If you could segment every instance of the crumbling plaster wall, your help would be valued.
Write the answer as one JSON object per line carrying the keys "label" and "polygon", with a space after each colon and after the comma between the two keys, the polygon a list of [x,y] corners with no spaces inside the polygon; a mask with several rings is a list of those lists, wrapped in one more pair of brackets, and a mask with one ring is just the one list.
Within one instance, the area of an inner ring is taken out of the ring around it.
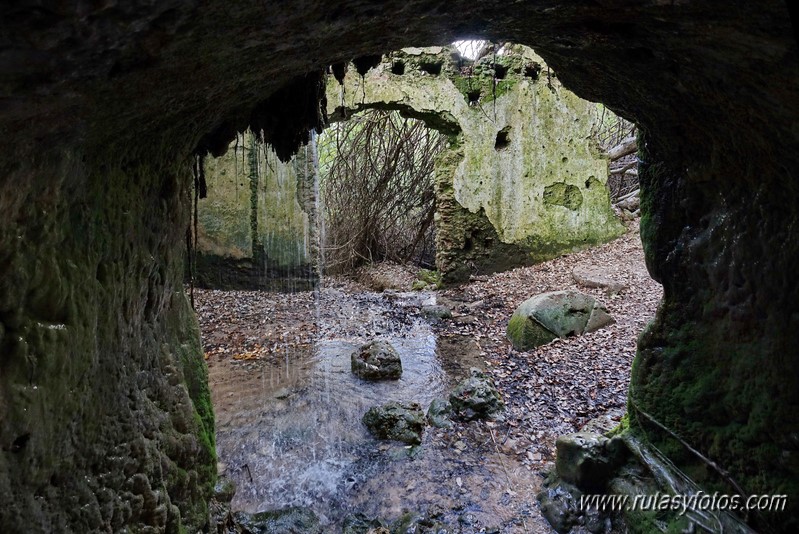
{"label": "crumbling plaster wall", "polygon": [[[291,2],[135,0],[116,4],[15,2],[0,7],[0,89],[0,307],[0,523],[10,532],[74,530],[176,531],[176,509],[184,526],[199,528],[214,464],[211,446],[201,445],[210,434],[199,337],[181,286],[188,215],[191,154],[199,147],[219,155],[246,126],[262,127],[284,160],[319,122],[320,68],[366,54],[384,53],[417,43],[443,43],[469,34],[533,45],[567,87],[583,98],[603,102],[642,128],[642,233],[649,270],[664,286],[664,300],[654,324],[642,335],[633,371],[630,400],[727,470],[748,493],[788,493],[790,506],[783,514],[749,517],[758,530],[794,532],[799,528],[799,317],[797,313],[799,257],[799,56],[786,4],[782,0],[677,2],[614,0],[581,3],[543,0],[533,2],[390,0],[381,3],[307,0]],[[712,484],[713,473],[643,417],[630,416],[630,431],[646,436],[704,484]]]}
{"label": "crumbling plaster wall", "polygon": [[608,163],[592,139],[598,118],[595,105],[579,98],[563,87],[539,56],[526,46],[508,46],[503,54],[484,57],[474,65],[449,47],[407,48],[385,56],[381,62],[362,76],[352,64],[339,85],[330,74],[327,89],[328,114],[332,120],[342,120],[361,109],[372,107],[399,109],[450,135],[449,152],[441,155],[435,166],[436,199],[437,265],[447,281],[465,280],[472,273],[488,272],[551,258],[561,253],[618,236],[624,229],[611,212],[607,189]]}

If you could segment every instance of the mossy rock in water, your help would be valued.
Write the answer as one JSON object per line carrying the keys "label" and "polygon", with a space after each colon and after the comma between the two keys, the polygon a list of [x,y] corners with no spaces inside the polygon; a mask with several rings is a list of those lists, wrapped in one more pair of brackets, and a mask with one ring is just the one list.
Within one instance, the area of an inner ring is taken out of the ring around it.
{"label": "mossy rock in water", "polygon": [[376,380],[399,379],[402,374],[402,365],[400,357],[395,348],[388,341],[376,340],[363,345],[351,354],[351,371],[362,379],[376,381]]}
{"label": "mossy rock in water", "polygon": [[460,418],[465,420],[486,419],[494,417],[504,409],[505,405],[498,391],[490,379],[477,369],[473,369],[471,377],[464,380],[456,387],[450,395],[449,399],[453,412]]}
{"label": "mossy rock in water", "polygon": [[442,286],[442,276],[441,272],[421,268],[417,276],[418,279],[413,283],[412,288],[413,290],[436,289],[440,289]]}
{"label": "mossy rock in water", "polygon": [[370,518],[362,513],[350,514],[344,519],[342,527],[342,534],[390,534],[388,524],[381,520],[376,518]]}
{"label": "mossy rock in water", "polygon": [[309,509],[300,507],[290,507],[284,509],[248,514],[239,511],[234,515],[234,519],[243,534],[322,534],[324,531],[316,514]]}
{"label": "mossy rock in water", "polygon": [[373,436],[379,439],[386,439],[399,441],[413,445],[420,444],[426,421],[421,406],[417,403],[404,404],[392,401],[384,405],[370,408],[361,420]]}
{"label": "mossy rock in water", "polygon": [[429,406],[427,413],[427,421],[433,426],[439,428],[448,428],[452,426],[452,423],[450,419],[452,412],[452,407],[449,401],[439,398],[434,398]]}
{"label": "mossy rock in water", "polygon": [[591,296],[570,290],[540,294],[525,301],[516,310],[510,320],[507,329],[507,336],[517,350],[525,351],[547,343],[557,338],[592,332],[615,322],[602,305]]}
{"label": "mossy rock in water", "polygon": [[447,319],[452,319],[452,311],[448,307],[441,305],[426,305],[421,307],[421,315],[427,319],[435,321]]}

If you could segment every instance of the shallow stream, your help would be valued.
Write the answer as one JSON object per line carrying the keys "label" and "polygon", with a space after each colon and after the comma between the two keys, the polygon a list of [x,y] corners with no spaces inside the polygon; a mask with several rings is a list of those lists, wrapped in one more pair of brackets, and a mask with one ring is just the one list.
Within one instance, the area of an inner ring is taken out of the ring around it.
{"label": "shallow stream", "polygon": [[[548,532],[533,512],[540,478],[502,451],[503,422],[473,422],[444,431],[428,426],[421,445],[416,447],[371,438],[360,419],[370,407],[392,401],[417,402],[426,408],[435,397],[446,398],[456,383],[468,375],[470,367],[482,365],[478,347],[467,338],[438,340],[429,323],[418,315],[419,308],[435,298],[425,293],[346,293],[329,288],[318,293],[312,319],[304,309],[298,319],[315,324],[311,344],[292,339],[274,348],[275,358],[242,362],[231,359],[209,359],[210,380],[217,419],[217,445],[221,473],[233,479],[238,489],[231,507],[251,513],[294,506],[308,507],[316,513],[331,532],[339,532],[343,517],[358,512],[392,522],[407,514],[423,514],[449,526],[449,532]],[[350,354],[359,346],[375,338],[390,341],[401,355],[404,374],[398,381],[364,382],[350,372]]]}

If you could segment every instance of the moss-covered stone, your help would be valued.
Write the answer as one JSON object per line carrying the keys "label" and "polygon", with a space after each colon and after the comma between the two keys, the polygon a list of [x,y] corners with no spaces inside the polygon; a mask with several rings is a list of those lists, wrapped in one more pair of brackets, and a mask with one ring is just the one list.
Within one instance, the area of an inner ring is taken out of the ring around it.
{"label": "moss-covered stone", "polygon": [[504,401],[490,378],[477,369],[473,369],[470,376],[462,381],[454,388],[449,397],[449,402],[451,406],[453,415],[467,421],[479,419],[488,419],[497,417],[505,407]]}
{"label": "moss-covered stone", "polygon": [[534,296],[520,304],[509,321],[507,329],[507,336],[517,350],[529,350],[558,338],[592,332],[614,322],[604,307],[591,296],[570,290],[545,293]]}
{"label": "moss-covered stone", "polygon": [[442,276],[440,272],[427,269],[420,269],[417,275],[418,281],[424,284],[424,288],[436,289],[440,289],[442,286]]}
{"label": "moss-covered stone", "polygon": [[398,380],[402,374],[402,364],[400,356],[396,349],[389,342],[382,340],[375,340],[360,347],[351,353],[351,371],[360,378],[373,381],[382,380]]}
{"label": "moss-covered stone", "polygon": [[362,421],[372,435],[379,439],[395,440],[414,445],[420,444],[426,423],[425,415],[420,405],[416,403],[400,403],[392,401],[384,405],[372,407],[364,414]]}

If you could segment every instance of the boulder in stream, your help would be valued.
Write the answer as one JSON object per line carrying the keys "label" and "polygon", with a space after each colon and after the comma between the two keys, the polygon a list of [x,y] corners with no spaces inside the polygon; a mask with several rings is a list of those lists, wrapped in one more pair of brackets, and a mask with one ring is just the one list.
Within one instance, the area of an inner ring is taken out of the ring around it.
{"label": "boulder in stream", "polygon": [[448,307],[442,305],[434,304],[432,305],[425,305],[421,307],[421,315],[427,319],[433,321],[437,321],[446,319],[450,319],[453,317],[452,312]]}
{"label": "boulder in stream", "polygon": [[376,380],[399,379],[402,374],[402,365],[400,357],[396,350],[388,341],[376,340],[363,345],[351,354],[351,366],[352,372],[361,378],[367,380]]}
{"label": "boulder in stream", "polygon": [[362,513],[357,513],[346,516],[342,526],[342,534],[390,534],[389,525],[385,522],[376,518],[370,518]]}
{"label": "boulder in stream", "polygon": [[517,350],[526,351],[559,338],[592,332],[615,322],[602,305],[591,296],[571,290],[540,294],[525,301],[517,308],[510,320],[507,329],[507,336]]}
{"label": "boulder in stream", "polygon": [[452,422],[450,419],[452,412],[452,406],[447,400],[439,398],[434,398],[429,406],[427,413],[427,421],[433,426],[437,428],[448,428],[452,426]]}
{"label": "boulder in stream", "polygon": [[392,401],[384,405],[370,408],[361,419],[372,435],[379,439],[395,440],[414,445],[420,444],[425,425],[425,416],[419,403],[400,403]]}
{"label": "boulder in stream", "polygon": [[468,421],[478,419],[487,419],[496,417],[505,407],[500,395],[490,378],[477,369],[472,369],[470,377],[459,383],[450,395],[449,399],[453,412],[460,418]]}

